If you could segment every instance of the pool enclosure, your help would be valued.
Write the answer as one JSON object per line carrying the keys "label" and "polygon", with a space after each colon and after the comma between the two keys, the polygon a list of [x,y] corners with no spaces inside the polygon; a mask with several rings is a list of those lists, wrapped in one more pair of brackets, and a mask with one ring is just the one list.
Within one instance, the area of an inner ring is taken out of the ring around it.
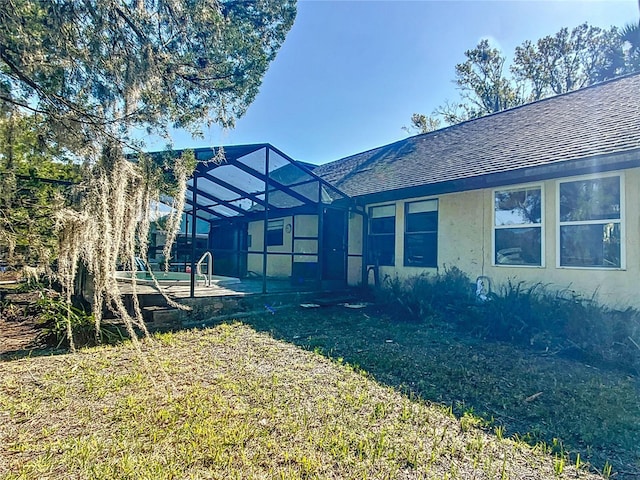
{"label": "pool enclosure", "polygon": [[[194,149],[197,167],[188,183],[185,208],[186,219],[176,248],[178,265],[191,274],[191,297],[199,277],[209,274],[262,283],[262,292],[282,291],[285,284],[290,290],[333,289],[360,282],[364,275],[362,257],[364,212],[356,207],[349,197],[313,173],[314,166],[295,161],[270,144],[247,145]],[[170,154],[181,155],[181,150]]]}

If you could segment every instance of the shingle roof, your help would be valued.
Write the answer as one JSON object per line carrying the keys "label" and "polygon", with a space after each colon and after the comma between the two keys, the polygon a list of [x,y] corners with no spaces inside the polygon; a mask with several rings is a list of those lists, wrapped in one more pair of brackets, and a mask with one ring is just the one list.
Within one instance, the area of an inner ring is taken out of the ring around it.
{"label": "shingle roof", "polygon": [[314,172],[349,195],[356,196],[463,179],[530,167],[549,165],[567,161],[640,149],[640,73],[606,82],[573,92],[546,99],[425,134],[416,136],[319,166]]}

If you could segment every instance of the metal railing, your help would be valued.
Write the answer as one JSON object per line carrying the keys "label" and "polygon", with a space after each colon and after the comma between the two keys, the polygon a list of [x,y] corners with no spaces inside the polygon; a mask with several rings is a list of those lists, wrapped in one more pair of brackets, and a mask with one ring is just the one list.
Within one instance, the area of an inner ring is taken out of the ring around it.
{"label": "metal railing", "polygon": [[[205,282],[207,287],[211,287],[212,278],[213,270],[213,257],[210,251],[206,251],[201,257],[198,261],[196,265],[196,275],[205,277]],[[205,276],[202,272],[202,264],[208,257],[207,268],[207,275]]]}

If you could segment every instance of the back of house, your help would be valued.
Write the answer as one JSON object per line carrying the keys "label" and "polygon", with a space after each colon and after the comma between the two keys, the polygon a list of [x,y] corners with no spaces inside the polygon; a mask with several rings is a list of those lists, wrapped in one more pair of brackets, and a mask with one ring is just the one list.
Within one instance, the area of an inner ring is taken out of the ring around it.
{"label": "back of house", "polygon": [[640,74],[634,74],[414,137],[335,161],[316,168],[314,173],[351,197],[352,206],[365,215],[349,215],[347,259],[349,283],[372,282],[376,269],[381,277],[405,277],[455,266],[473,278],[488,277],[494,286],[510,280],[532,283],[542,282],[557,290],[568,289],[588,297],[597,292],[597,299],[618,309],[630,305],[640,307],[640,115]]}

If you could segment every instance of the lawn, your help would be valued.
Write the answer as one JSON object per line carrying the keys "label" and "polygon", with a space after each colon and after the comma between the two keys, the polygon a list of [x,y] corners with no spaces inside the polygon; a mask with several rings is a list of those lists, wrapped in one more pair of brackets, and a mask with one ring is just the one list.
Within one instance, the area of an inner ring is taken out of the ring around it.
{"label": "lawn", "polygon": [[412,398],[416,397],[450,407],[457,418],[470,413],[485,420],[489,429],[502,435],[521,439],[534,445],[544,442],[555,453],[563,452],[575,461],[578,457],[600,471],[612,465],[617,478],[640,478],[640,382],[637,376],[561,357],[552,352],[523,349],[504,342],[489,342],[462,332],[451,323],[436,321],[429,323],[398,320],[391,312],[371,306],[362,310],[351,310],[339,306],[309,311],[302,315],[295,311],[286,310],[245,320],[255,329],[269,332],[272,336],[345,362],[368,373],[370,377]]}
{"label": "lawn", "polygon": [[[486,376],[478,374],[492,363],[492,355],[518,354],[504,346],[482,348],[450,333],[444,338],[425,325],[399,324],[370,312],[333,307],[317,311],[278,310],[250,320],[251,324],[221,324],[209,329],[159,335],[137,348],[132,344],[83,350],[76,354],[21,359],[0,363],[0,478],[293,478],[446,478],[453,479],[596,478],[584,465],[588,455],[568,458],[558,442],[534,447],[508,436],[515,432],[504,419],[532,410],[515,424],[524,424],[540,417],[540,406],[557,400],[564,386],[556,385],[558,392],[549,392],[551,370],[528,364],[525,354],[512,358],[512,363],[533,376],[526,391],[509,376],[514,372],[488,369]],[[589,375],[572,383],[595,389],[603,401],[636,391],[632,380],[583,368]],[[574,419],[586,409],[578,392],[573,413],[558,403],[556,418]],[[475,414],[484,414],[483,400],[496,397],[485,405],[488,412],[501,402],[499,420],[490,426]],[[470,361],[464,370],[443,363],[445,351],[454,359],[466,355]],[[633,409],[599,428],[618,428],[617,421],[629,420],[639,412]],[[419,400],[417,394],[434,398],[438,403]],[[580,422],[599,421],[595,416],[586,416]],[[630,429],[628,436],[637,440],[637,429]],[[611,452],[622,444],[612,439]]]}

